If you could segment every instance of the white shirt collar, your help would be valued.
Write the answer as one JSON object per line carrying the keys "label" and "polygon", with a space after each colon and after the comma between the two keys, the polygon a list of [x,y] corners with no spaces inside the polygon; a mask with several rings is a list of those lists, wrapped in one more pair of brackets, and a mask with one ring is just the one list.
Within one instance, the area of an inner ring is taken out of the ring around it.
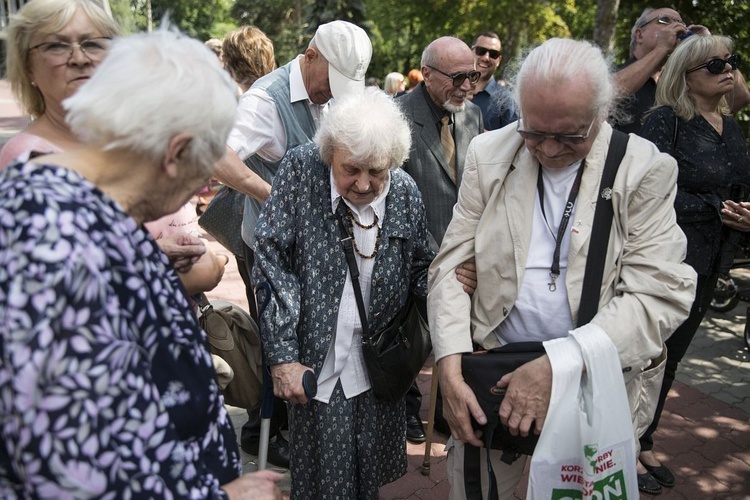
{"label": "white shirt collar", "polygon": [[290,78],[289,82],[290,88],[290,96],[291,102],[295,102],[305,100],[310,100],[302,78],[300,63],[302,57],[302,54],[295,59],[293,64],[290,67]]}
{"label": "white shirt collar", "polygon": [[390,188],[390,184],[391,172],[389,171],[384,182],[384,186],[381,192],[370,204],[361,206],[356,205],[347,201],[337,192],[331,167],[330,175],[331,199],[331,204],[332,212],[335,213],[339,203],[342,199],[352,210],[359,217],[363,214],[370,208],[374,211],[378,219],[378,226],[382,227],[385,214],[386,204],[386,198]]}

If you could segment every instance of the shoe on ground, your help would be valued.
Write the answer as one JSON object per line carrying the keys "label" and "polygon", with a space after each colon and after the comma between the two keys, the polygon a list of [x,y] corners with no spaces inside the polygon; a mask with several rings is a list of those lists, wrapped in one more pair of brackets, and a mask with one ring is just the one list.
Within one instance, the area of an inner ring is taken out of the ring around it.
{"label": "shoe on ground", "polygon": [[418,416],[414,415],[407,415],[406,420],[406,435],[407,441],[415,444],[419,444],[425,442],[426,438],[424,428],[421,420]]}
{"label": "shoe on ground", "polygon": [[662,488],[658,481],[648,472],[641,474],[637,474],[638,487],[641,492],[652,495],[660,495],[662,491]]}
{"label": "shoe on ground", "polygon": [[[288,441],[280,434],[271,440],[268,449],[267,462],[277,467],[289,469],[290,455],[290,450]],[[259,452],[259,445],[258,441],[246,442],[241,442],[241,447],[244,452],[250,455],[258,456]]]}
{"label": "shoe on ground", "polygon": [[655,466],[650,466],[642,462],[642,464],[650,474],[661,486],[668,487],[673,487],[676,482],[675,478],[672,473],[667,467],[663,465]]}

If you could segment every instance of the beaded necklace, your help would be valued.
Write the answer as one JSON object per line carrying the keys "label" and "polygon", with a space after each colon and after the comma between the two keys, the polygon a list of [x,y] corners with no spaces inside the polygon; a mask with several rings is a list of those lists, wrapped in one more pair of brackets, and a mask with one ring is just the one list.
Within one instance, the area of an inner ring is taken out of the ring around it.
{"label": "beaded necklace", "polygon": [[[342,199],[341,203],[344,203],[344,207],[349,225],[349,230],[352,236],[353,247],[356,253],[361,257],[365,259],[372,259],[377,254],[381,239],[381,227],[377,225],[379,219],[376,212],[373,223],[366,225],[361,224],[354,216],[349,206],[345,204]],[[370,255],[366,255],[360,252],[357,245],[353,227],[354,223],[363,230],[368,230],[377,226],[377,233],[374,248]]]}

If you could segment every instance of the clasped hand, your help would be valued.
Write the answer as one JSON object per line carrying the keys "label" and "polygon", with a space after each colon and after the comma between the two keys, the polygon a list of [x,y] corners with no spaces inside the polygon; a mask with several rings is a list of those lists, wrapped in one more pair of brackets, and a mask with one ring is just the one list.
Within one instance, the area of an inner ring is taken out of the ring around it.
{"label": "clasped hand", "polygon": [[273,365],[270,369],[273,382],[274,395],[292,404],[306,404],[308,401],[302,382],[306,371],[311,371],[312,369],[298,362]]}
{"label": "clasped hand", "polygon": [[[552,380],[552,369],[548,357],[544,355],[526,364],[499,380],[496,385],[506,389],[506,395],[500,407],[499,416],[503,425],[507,426],[511,434],[526,436],[531,432],[540,434],[548,411],[551,394]],[[472,430],[471,416],[481,425],[486,424],[487,420],[472,390],[464,381],[460,371],[461,354],[444,357],[440,362],[440,383],[443,393],[444,415],[451,429],[453,437],[474,446],[482,446],[481,431]]]}

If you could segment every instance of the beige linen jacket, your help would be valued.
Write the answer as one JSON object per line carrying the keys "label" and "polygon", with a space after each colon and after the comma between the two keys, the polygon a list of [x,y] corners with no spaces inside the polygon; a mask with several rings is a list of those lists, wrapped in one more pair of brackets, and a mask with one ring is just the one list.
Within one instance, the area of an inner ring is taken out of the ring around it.
{"label": "beige linen jacket", "polygon": [[[434,352],[437,360],[448,355],[472,351],[472,341],[486,349],[500,345],[492,332],[507,316],[514,306],[523,277],[530,239],[539,164],[511,125],[476,137],[469,146],[462,183],[452,219],[437,257],[430,266],[428,309]],[[614,184],[612,196],[614,216],[606,259],[598,313],[591,322],[605,331],[617,348],[627,382],[662,354],[663,342],[686,317],[693,301],[696,275],[692,268],[683,263],[687,239],[677,225],[673,205],[676,189],[677,168],[675,160],[644,139],[631,134],[625,155]],[[577,205],[569,226],[571,236],[566,283],[572,320],[576,322],[597,194],[613,128],[604,122],[586,159]],[[464,293],[454,271],[457,265],[471,258],[476,258],[478,285],[472,297]],[[631,405],[635,404],[635,394],[631,392]]]}

